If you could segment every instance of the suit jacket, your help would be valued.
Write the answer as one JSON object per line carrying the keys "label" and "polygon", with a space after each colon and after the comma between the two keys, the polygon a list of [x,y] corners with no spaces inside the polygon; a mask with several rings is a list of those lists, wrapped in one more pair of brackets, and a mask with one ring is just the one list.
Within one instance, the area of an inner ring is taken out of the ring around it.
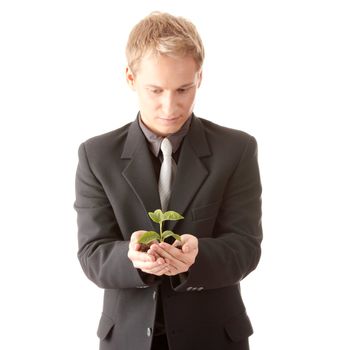
{"label": "suit jacket", "polygon": [[262,239],[261,218],[261,186],[257,158],[257,144],[253,137],[243,132],[223,127],[194,116],[188,133],[184,139],[177,166],[177,173],[168,208],[183,214],[184,220],[170,223],[165,229],[173,229],[177,234],[191,233],[199,238],[199,253],[185,280],[180,280],[177,276],[162,278],[146,274],[134,268],[127,256],[130,237],[135,230],[158,230],[158,226],[149,219],[147,212],[161,208],[154,167],[147,142],[139,127],[137,120],[109,133],[89,139],[80,146],[76,182],[76,197],[75,206],[78,222],[79,261],[88,278],[105,290],[103,310],[98,329],[101,350],[148,350],[151,346],[157,300],[160,290],[170,348],[175,350],[212,349],[232,349],[235,343],[247,338],[253,331],[240,294],[240,281],[256,268],[261,254],[260,244]]}

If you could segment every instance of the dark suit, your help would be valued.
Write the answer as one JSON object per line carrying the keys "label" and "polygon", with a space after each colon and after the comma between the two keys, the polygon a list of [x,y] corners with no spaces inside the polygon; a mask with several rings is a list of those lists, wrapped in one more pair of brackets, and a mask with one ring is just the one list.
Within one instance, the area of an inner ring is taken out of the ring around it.
{"label": "dark suit", "polygon": [[257,146],[254,138],[243,132],[222,127],[194,116],[189,131],[183,142],[177,165],[177,173],[168,209],[180,212],[186,219],[169,223],[168,228],[179,234],[190,233],[199,238],[199,253],[185,281],[180,281],[177,276],[162,278],[146,274],[134,268],[127,256],[130,236],[136,230],[158,230],[158,226],[150,220],[147,213],[160,207],[156,176],[147,142],[136,121],[112,132],[92,138],[79,147],[79,162],[76,179],[76,197],[75,208],[78,214],[79,260],[85,273],[92,281],[105,290],[103,311],[98,330],[101,341],[100,350],[148,350],[151,346],[158,292],[161,287],[162,302],[170,349],[174,350],[241,349],[237,344],[253,333],[240,293],[239,282],[257,266],[260,257],[261,229],[261,188],[257,158]]}

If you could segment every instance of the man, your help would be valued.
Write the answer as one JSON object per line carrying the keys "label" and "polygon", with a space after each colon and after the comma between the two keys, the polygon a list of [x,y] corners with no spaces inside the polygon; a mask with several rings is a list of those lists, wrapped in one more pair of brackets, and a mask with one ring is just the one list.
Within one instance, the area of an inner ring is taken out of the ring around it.
{"label": "man", "polygon": [[[261,188],[257,158],[257,146],[254,138],[243,132],[223,127],[193,115],[195,97],[202,80],[203,45],[194,25],[183,18],[157,12],[150,15],[137,24],[130,34],[126,52],[128,63],[126,79],[139,98],[139,112],[135,121],[109,133],[89,139],[80,146],[76,183],[76,200],[75,205],[78,215],[79,260],[87,277],[100,287],[105,289],[103,311],[98,330],[101,350],[138,350],[161,349],[184,350],[228,349],[249,350],[248,338],[253,332],[240,293],[240,281],[257,267],[260,256],[260,244],[262,239],[261,218]],[[145,252],[137,241],[146,230],[157,230],[147,213],[156,209],[173,210],[182,214],[184,218],[165,227],[181,235],[181,243],[154,243]],[[166,181],[171,191],[170,198],[163,196],[162,184],[166,152],[172,156]]]}

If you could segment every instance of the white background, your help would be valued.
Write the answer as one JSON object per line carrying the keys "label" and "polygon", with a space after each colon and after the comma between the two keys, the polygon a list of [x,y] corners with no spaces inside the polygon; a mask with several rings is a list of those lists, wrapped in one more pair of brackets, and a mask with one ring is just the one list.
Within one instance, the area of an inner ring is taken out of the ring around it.
{"label": "white background", "polygon": [[251,350],[349,349],[350,296],[349,277],[349,152],[350,82],[350,13],[347,1],[298,0],[290,1],[177,1],[81,1],[75,0],[47,1],[25,1],[7,0],[0,4],[0,98],[1,132],[0,137],[1,191],[0,310],[1,326],[0,349],[98,349],[98,341],[95,334],[102,304],[102,292],[84,276],[77,259],[76,218],[73,208],[78,145],[89,137],[117,128],[134,119],[137,111],[136,99],[126,85],[124,77],[124,49],[128,34],[134,24],[154,9],[188,17],[196,24],[206,47],[203,84],[197,97],[196,114],[229,127],[245,130],[257,137],[263,189],[264,237],[262,258],[259,267],[242,284],[242,293],[256,333],[251,338]]}

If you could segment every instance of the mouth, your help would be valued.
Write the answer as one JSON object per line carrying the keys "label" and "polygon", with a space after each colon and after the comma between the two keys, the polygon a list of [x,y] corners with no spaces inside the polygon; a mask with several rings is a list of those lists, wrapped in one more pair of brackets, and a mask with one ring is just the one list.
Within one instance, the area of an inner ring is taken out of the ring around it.
{"label": "mouth", "polygon": [[175,121],[179,119],[179,117],[159,117],[160,120],[167,122],[171,122]]}

